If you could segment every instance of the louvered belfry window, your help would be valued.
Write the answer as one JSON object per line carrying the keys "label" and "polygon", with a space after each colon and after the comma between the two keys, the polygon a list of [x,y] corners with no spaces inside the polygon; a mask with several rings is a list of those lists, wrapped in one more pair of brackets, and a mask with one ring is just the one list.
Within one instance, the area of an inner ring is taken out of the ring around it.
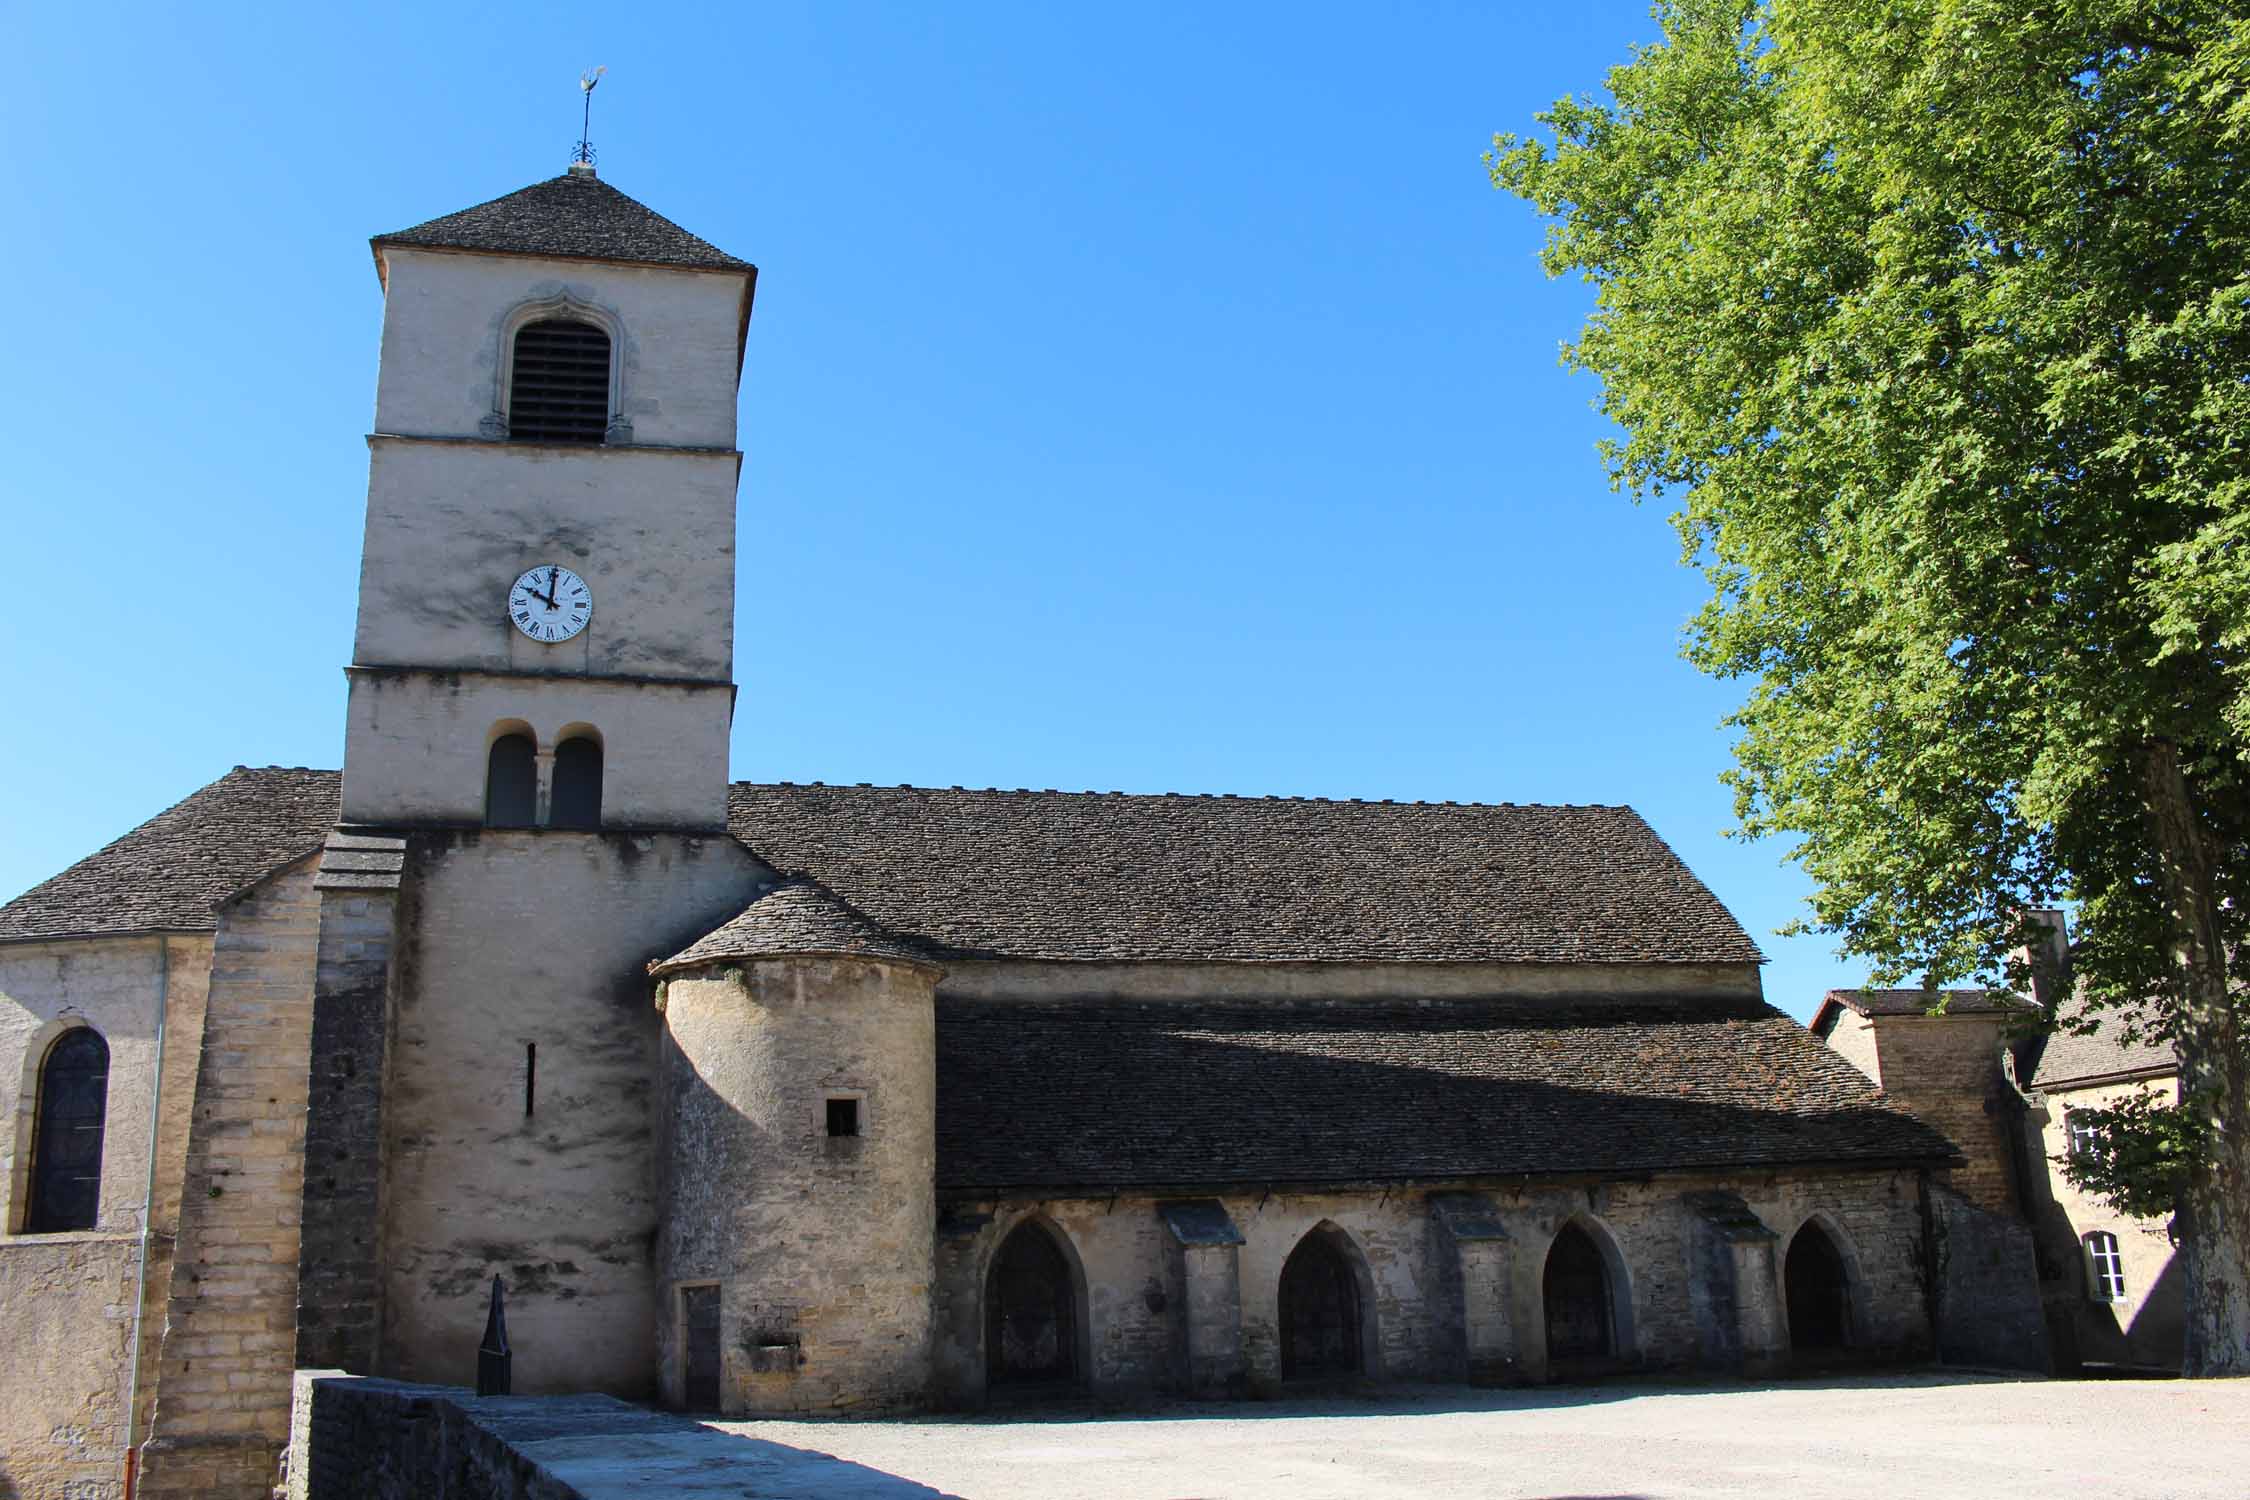
{"label": "louvered belfry window", "polygon": [[527,324],[516,334],[510,388],[507,436],[516,441],[563,443],[599,443],[604,440],[611,414],[610,386],[611,342],[604,330],[583,322],[549,319]]}

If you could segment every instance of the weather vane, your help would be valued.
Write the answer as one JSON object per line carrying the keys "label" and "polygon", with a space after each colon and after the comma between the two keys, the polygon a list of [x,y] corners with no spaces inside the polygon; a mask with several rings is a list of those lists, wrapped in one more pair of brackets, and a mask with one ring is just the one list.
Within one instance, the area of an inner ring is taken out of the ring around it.
{"label": "weather vane", "polygon": [[579,82],[583,97],[582,126],[581,136],[575,147],[573,162],[590,166],[594,164],[596,154],[590,142],[590,114],[592,94],[606,70],[605,66],[598,66],[581,75]]}

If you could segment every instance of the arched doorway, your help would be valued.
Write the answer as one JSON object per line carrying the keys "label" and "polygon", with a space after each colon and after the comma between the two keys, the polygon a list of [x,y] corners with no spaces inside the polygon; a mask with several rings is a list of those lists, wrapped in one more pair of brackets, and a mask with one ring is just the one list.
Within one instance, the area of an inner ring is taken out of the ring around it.
{"label": "arched doorway", "polygon": [[1283,1266],[1278,1290],[1283,1379],[1335,1378],[1363,1373],[1360,1295],[1354,1268],[1337,1234],[1316,1229],[1303,1238]]}
{"label": "arched doorway", "polygon": [[1851,1317],[1849,1281],[1843,1259],[1834,1241],[1817,1222],[1808,1222],[1799,1229],[1787,1252],[1784,1273],[1787,1313],[1792,1349],[1800,1352],[1840,1350],[1848,1346]]}
{"label": "arched doorway", "polygon": [[1581,1227],[1571,1223],[1558,1234],[1547,1256],[1543,1279],[1543,1301],[1549,1363],[1603,1361],[1615,1353],[1612,1297],[1608,1268],[1599,1247]]}
{"label": "arched doorway", "polygon": [[1030,1385],[1067,1383],[1077,1380],[1077,1310],[1074,1283],[1066,1257],[1050,1232],[1036,1222],[1026,1221],[1009,1234],[990,1268],[986,1291],[987,1382],[992,1385]]}

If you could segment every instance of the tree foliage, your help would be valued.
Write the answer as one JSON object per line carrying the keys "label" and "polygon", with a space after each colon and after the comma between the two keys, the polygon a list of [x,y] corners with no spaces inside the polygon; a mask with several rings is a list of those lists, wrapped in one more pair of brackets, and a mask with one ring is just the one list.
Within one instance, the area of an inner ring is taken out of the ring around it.
{"label": "tree foliage", "polygon": [[1488,162],[1494,182],[1547,214],[1546,268],[1593,281],[1597,307],[1565,362],[1596,374],[1620,436],[1604,453],[1616,485],[1671,500],[1686,555],[1711,581],[1686,650],[1703,670],[1747,683],[1731,781],[1747,835],[1790,834],[1817,890],[1806,926],[1838,935],[1885,979],[2002,981],[2029,908],[2075,903],[2081,1028],[2096,1014],[2180,1048],[2187,1101],[2112,1122],[2117,1194],[2141,1205],[2169,1193],[2190,1241],[2190,1368],[2250,1370],[2250,1125],[2243,985],[2227,972],[2250,923],[2250,157],[2250,19],[2241,5],[2120,0],[1684,0],[1657,10],[1664,35],[1609,74],[1609,101],[1565,99],[1539,117],[1552,141],[1499,136]]}

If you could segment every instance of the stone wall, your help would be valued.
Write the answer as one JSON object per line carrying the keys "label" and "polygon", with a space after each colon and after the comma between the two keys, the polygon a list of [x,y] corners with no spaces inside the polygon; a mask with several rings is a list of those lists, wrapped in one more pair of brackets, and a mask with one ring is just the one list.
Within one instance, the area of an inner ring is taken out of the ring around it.
{"label": "stone wall", "polygon": [[486,1417],[491,1405],[459,1389],[345,1377],[341,1372],[300,1371],[292,1404],[285,1491],[290,1500],[583,1500],[581,1491],[563,1482],[517,1451]]}
{"label": "stone wall", "polygon": [[380,1212],[385,1146],[382,1119],[397,996],[405,978],[398,956],[400,923],[411,918],[410,896],[396,888],[403,840],[332,834],[315,887],[320,890],[321,911],[308,1065],[306,1173],[300,1219],[299,1288],[296,1359],[299,1366],[373,1372],[379,1354],[384,1231]]}
{"label": "stone wall", "polygon": [[463,254],[388,245],[381,252],[388,271],[376,406],[379,432],[473,438],[497,402],[503,330],[510,315],[528,300],[566,294],[596,309],[622,331],[622,388],[614,393],[640,444],[732,448],[736,432],[736,387],[748,291],[748,271],[712,272],[605,264],[584,260]]}
{"label": "stone wall", "polygon": [[1991,1212],[1941,1184],[1932,1184],[1929,1201],[1931,1252],[1934,1263],[1939,1357],[1947,1363],[1994,1366],[2046,1373],[2051,1364],[2031,1230],[2014,1216]]}
{"label": "stone wall", "polygon": [[[150,1109],[161,1113],[144,1293],[136,1429],[145,1434],[155,1396],[154,1360],[162,1326],[209,968],[210,939],[197,935],[29,943],[0,946],[0,1073],[18,1092],[0,1130],[0,1367],[0,1494],[58,1500],[106,1500],[121,1492],[135,1292],[142,1274],[139,1233],[149,1182]],[[98,1217],[93,1230],[60,1234],[23,1234],[38,1076],[47,1050],[65,1027],[82,1024],[96,1028],[111,1048]],[[155,1018],[160,999],[166,1011],[162,1089],[157,1088]]]}
{"label": "stone wall", "polygon": [[1239,1327],[1227,1332],[1250,1388],[1271,1390],[1280,1382],[1279,1281],[1284,1261],[1306,1235],[1325,1226],[1349,1240],[1372,1297],[1362,1359],[1371,1378],[1544,1380],[1548,1373],[1542,1283],[1547,1252],[1566,1223],[1588,1231],[1609,1257],[1618,1364],[1629,1367],[1763,1368],[1787,1351],[1780,1279],[1790,1236],[1816,1219],[1844,1255],[1852,1296],[1852,1350],[1868,1358],[1914,1357],[1932,1349],[1920,1189],[1911,1171],[1799,1171],[1481,1187],[1475,1212],[1418,1190],[1245,1194],[1217,1199],[1240,1234],[1232,1294],[1191,1298],[1165,1202],[1145,1196],[1051,1201],[957,1200],[941,1213],[934,1293],[934,1397],[943,1405],[976,1405],[984,1398],[986,1276],[1003,1239],[1035,1215],[1056,1235],[1080,1271],[1084,1383],[1100,1394],[1194,1391],[1190,1360],[1211,1361],[1212,1334],[1189,1324],[1194,1308],[1238,1309]]}
{"label": "stone wall", "polygon": [[0,1250],[0,1308],[7,1312],[0,1330],[0,1495],[23,1500],[113,1500],[122,1493],[123,1420],[132,1327],[132,1298],[138,1260],[137,1236],[100,1234],[62,1234],[33,1237]]}
{"label": "stone wall", "polygon": [[[374,1374],[455,1384],[472,1383],[491,1276],[504,1277],[518,1391],[546,1393],[595,1390],[635,1399],[655,1396],[659,1282],[655,1264],[661,1167],[654,1105],[660,1026],[646,969],[741,910],[764,870],[732,839],[669,835],[489,830],[414,836],[407,868],[415,918],[400,941],[407,977],[399,993],[384,1112],[382,1340]],[[527,1080],[528,1049],[536,1047],[535,1077]]]}
{"label": "stone wall", "polygon": [[[664,984],[667,1193],[660,1255],[670,1306],[660,1328],[665,1396],[684,1402],[677,1291],[683,1284],[718,1284],[720,1296],[720,1408],[728,1414],[910,1405],[923,1398],[928,1384],[934,1145],[934,972],[918,965],[806,956],[701,967]],[[856,1102],[858,1135],[828,1135],[825,1105],[834,1097]]]}
{"label": "stone wall", "polygon": [[152,1496],[257,1496],[269,1485],[283,1444],[294,1355],[307,1064],[319,907],[313,884],[316,856],[308,856],[234,898],[222,910],[213,950],[187,1156],[179,1242],[164,1324],[152,1434],[143,1451],[143,1493]]}
{"label": "stone wall", "polygon": [[[2043,1270],[2049,1273],[2050,1298],[2060,1360],[2068,1366],[2087,1361],[2178,1369],[2184,1352],[2184,1286],[2165,1220],[2124,1215],[2092,1195],[2075,1188],[2062,1175],[2060,1163],[2069,1154],[2068,1113],[2074,1108],[2114,1104],[2123,1095],[2146,1090],[2168,1099],[2176,1095],[2176,1079],[2159,1079],[2050,1091],[2042,1129],[2033,1142],[2045,1159],[2047,1200],[2035,1217],[2043,1242]],[[2096,1230],[2115,1234],[2123,1264],[2127,1296],[2122,1302],[2099,1301],[2082,1239]]]}
{"label": "stone wall", "polygon": [[2014,1092],[2001,1069],[2003,1018],[1982,1013],[1937,1016],[1881,1017],[1873,1023],[1880,1054],[1880,1080],[1892,1101],[1940,1131],[1962,1151],[1966,1164],[1950,1172],[1949,1183],[1973,1202],[1998,1212],[2020,1212],[2011,1159],[2017,1127]]}
{"label": "stone wall", "polygon": [[285,1493],[287,1500],[643,1500],[650,1496],[743,1500],[747,1496],[876,1496],[894,1500],[949,1500],[925,1485],[806,1448],[741,1436],[601,1396],[480,1398],[458,1388],[417,1386],[309,1370],[298,1372]]}

